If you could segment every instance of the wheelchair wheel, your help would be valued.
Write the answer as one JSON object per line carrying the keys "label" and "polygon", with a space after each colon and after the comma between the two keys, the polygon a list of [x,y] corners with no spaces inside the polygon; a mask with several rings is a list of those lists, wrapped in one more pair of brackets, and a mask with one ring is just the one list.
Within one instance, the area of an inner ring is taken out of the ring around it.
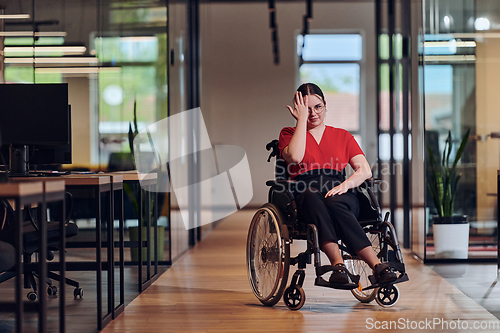
{"label": "wheelchair wheel", "polygon": [[398,301],[399,297],[399,290],[397,286],[395,285],[392,285],[388,286],[384,286],[377,289],[379,289],[376,294],[376,301],[380,306],[385,307],[392,307]]}
{"label": "wheelchair wheel", "polygon": [[[366,262],[357,257],[353,257],[349,254],[345,255],[344,253],[344,259],[346,267],[352,274],[360,276],[359,287],[351,290],[351,292],[355,298],[359,301],[363,303],[368,303],[374,300],[377,294],[378,288],[376,288],[364,291],[362,289],[372,284],[367,277],[373,274],[372,270]],[[370,241],[375,252],[378,255],[380,251],[380,242],[378,234],[369,234],[368,232],[367,236]]]}
{"label": "wheelchair wheel", "polygon": [[282,295],[288,279],[290,254],[289,250],[288,235],[288,229],[283,223],[283,219],[278,209],[272,204],[267,203],[260,208],[254,216],[251,222],[247,239],[247,268],[249,280],[254,293],[261,303],[267,306],[273,306],[279,301]]}
{"label": "wheelchair wheel", "polygon": [[306,298],[305,292],[304,291],[300,286],[296,285],[297,286],[291,287],[291,286],[285,289],[283,298],[285,304],[289,309],[294,310],[299,310],[304,305]]}

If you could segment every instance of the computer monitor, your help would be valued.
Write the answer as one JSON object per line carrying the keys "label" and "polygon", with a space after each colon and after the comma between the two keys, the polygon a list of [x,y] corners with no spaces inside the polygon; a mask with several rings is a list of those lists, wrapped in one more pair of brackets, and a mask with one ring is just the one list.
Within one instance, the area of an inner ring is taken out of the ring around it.
{"label": "computer monitor", "polygon": [[[72,145],[71,126],[69,126],[70,134],[69,139],[70,137],[69,143],[64,145],[52,145],[38,144],[30,146],[29,157],[29,162],[30,166],[38,167],[39,168],[43,166],[51,165],[72,164]],[[69,124],[71,124],[71,105],[68,105],[69,109]]]}
{"label": "computer monitor", "polygon": [[68,150],[71,156],[71,134],[70,109],[68,103],[68,84],[0,84],[0,129],[2,146],[10,146],[9,161],[11,174],[28,174],[28,161],[34,156],[36,163],[36,152],[38,152],[43,164],[50,164],[70,161],[67,154],[59,155],[67,158],[57,160],[57,154],[43,154],[44,149],[47,152],[57,150]]}
{"label": "computer monitor", "polygon": [[[72,157],[71,130],[70,132],[70,142],[66,145],[30,145],[28,153],[29,159],[30,169],[47,170],[56,170],[57,166],[64,164],[72,164]],[[10,165],[9,160],[10,150],[8,144],[0,147],[0,155],[3,159],[0,158],[0,166],[5,166],[2,170]],[[69,105],[69,118],[71,124],[71,105]]]}

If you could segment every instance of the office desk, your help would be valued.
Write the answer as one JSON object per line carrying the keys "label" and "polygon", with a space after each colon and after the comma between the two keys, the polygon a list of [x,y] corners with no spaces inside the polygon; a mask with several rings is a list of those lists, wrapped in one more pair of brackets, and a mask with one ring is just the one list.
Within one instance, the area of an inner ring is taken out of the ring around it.
{"label": "office desk", "polygon": [[[59,177],[66,182],[66,190],[70,192],[75,198],[89,198],[93,200],[94,204],[96,224],[96,235],[95,242],[67,242],[67,248],[96,248],[96,258],[95,262],[66,262],[67,271],[96,270],[97,304],[97,325],[99,330],[103,329],[113,318],[113,309],[114,285],[110,283],[114,274],[114,267],[108,262],[111,258],[109,255],[113,243],[112,239],[113,229],[112,194],[112,189],[110,176],[91,174],[83,174],[79,175],[71,175]],[[107,194],[107,206],[108,210],[107,215],[107,231],[108,241],[104,244],[107,248],[107,260],[104,265],[101,252],[103,244],[102,239],[102,228],[101,217],[103,216],[101,210],[102,203],[101,194]],[[107,271],[108,279],[107,294],[108,305],[106,314],[103,315],[102,282],[102,272],[103,268]]]}
{"label": "office desk", "polygon": [[[15,303],[0,303],[0,310],[10,312],[14,309],[16,317],[16,332],[23,332],[23,314],[24,310],[31,311],[38,311],[39,315],[39,332],[47,332],[47,296],[44,290],[39,293],[38,302],[23,302],[22,291],[23,293],[23,264],[22,260],[23,250],[23,237],[22,233],[23,217],[22,210],[24,206],[38,205],[39,231],[40,242],[39,259],[38,265],[40,274],[39,279],[39,285],[45,287],[47,272],[48,273],[46,260],[47,254],[47,246],[46,205],[47,202],[61,201],[61,216],[64,216],[64,182],[60,181],[43,181],[20,178],[10,182],[0,184],[0,198],[14,201],[14,207],[17,223],[16,234],[14,242],[16,250],[16,262],[15,271],[16,275],[15,284]],[[60,223],[60,248],[62,255],[60,258],[60,273],[64,278],[64,257],[65,243],[64,236],[65,234],[64,223]],[[65,321],[64,286],[60,290],[60,317],[59,328],[61,333],[65,331]]]}
{"label": "office desk", "polygon": [[[158,204],[156,187],[157,185],[157,174],[141,174],[134,170],[131,171],[114,172],[110,174],[122,175],[124,184],[128,184],[134,192],[134,195],[138,203],[138,240],[142,240],[142,230],[141,226],[146,225],[146,242],[140,241],[133,241],[125,242],[125,248],[137,247],[139,258],[138,263],[139,283],[138,282],[139,292],[141,292],[148,288],[158,277],[158,260],[157,245],[155,247],[154,273],[151,272],[151,226],[154,226],[154,239],[157,240],[157,218],[158,214],[157,210]],[[144,245],[146,248],[146,276],[143,282],[143,270],[142,249]],[[144,214],[142,207],[151,207],[151,197],[154,196],[153,214]],[[151,215],[153,215],[153,222],[151,225]],[[146,215],[146,221],[142,220]]]}

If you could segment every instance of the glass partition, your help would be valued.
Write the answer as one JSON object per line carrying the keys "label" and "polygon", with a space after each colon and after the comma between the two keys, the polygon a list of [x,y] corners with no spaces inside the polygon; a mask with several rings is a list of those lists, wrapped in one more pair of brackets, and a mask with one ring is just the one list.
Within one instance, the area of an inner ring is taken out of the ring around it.
{"label": "glass partition", "polygon": [[[167,1],[149,1],[133,2],[109,0],[63,1],[38,0],[32,1],[5,0],[0,2],[0,15],[11,15],[4,19],[0,19],[0,83],[67,83],[72,117],[72,164],[49,167],[83,171],[112,171],[134,169],[133,159],[130,154],[129,127],[136,117],[139,132],[144,127],[168,116],[168,80]],[[161,234],[158,260],[170,264],[169,197],[160,193],[155,200]],[[88,210],[77,208],[76,202],[74,214],[81,232],[78,238],[95,229],[95,220]],[[126,190],[125,197],[125,234],[127,238],[130,227],[138,225],[138,213],[132,196]],[[125,251],[125,258],[130,261],[130,251]],[[85,203],[80,202],[77,207],[84,207]],[[116,218],[113,224],[119,225]]]}
{"label": "glass partition", "polygon": [[[497,78],[500,73],[500,40],[498,32],[500,28],[500,8],[497,1],[480,0],[446,1],[425,0],[425,34],[424,51],[425,131],[426,155],[426,181],[428,188],[425,198],[426,216],[426,260],[450,260],[459,259],[480,260],[497,257],[497,172],[500,168],[500,141],[497,136],[500,131],[500,114],[497,109]],[[454,174],[460,179],[455,183],[454,178],[447,192],[445,186],[441,201],[451,200],[455,203],[451,212],[455,216],[465,216],[467,224],[463,226],[463,235],[457,230],[447,229],[447,235],[443,237],[440,229],[458,227],[450,226],[435,218],[441,205],[432,191],[435,186],[436,172],[431,163],[431,157],[439,164],[452,165],[458,154],[459,158]],[[461,154],[459,147],[468,130],[470,134]],[[462,249],[458,248],[459,238],[463,238]]]}

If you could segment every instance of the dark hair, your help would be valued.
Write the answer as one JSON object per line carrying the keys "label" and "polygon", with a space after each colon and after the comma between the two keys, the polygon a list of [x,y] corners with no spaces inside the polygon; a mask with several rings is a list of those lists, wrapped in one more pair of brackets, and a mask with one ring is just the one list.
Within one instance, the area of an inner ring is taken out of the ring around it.
{"label": "dark hair", "polygon": [[322,91],[316,84],[312,83],[304,83],[298,87],[296,91],[301,92],[302,96],[311,95],[316,95],[320,96],[324,104],[326,105],[326,103],[323,92]]}

